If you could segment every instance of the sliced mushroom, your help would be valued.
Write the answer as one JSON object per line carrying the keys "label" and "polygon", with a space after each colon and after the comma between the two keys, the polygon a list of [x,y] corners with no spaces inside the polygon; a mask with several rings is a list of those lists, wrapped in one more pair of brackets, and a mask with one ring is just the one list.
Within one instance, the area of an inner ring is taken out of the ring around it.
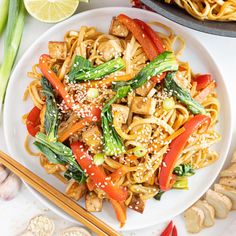
{"label": "sliced mushroom", "polygon": [[214,191],[210,189],[209,189],[206,194],[205,198],[208,203],[214,207],[216,216],[218,218],[222,218],[222,219],[227,217],[232,207],[232,203],[230,199],[226,196],[220,193]]}
{"label": "sliced mushroom", "polygon": [[225,195],[226,196],[230,199],[233,205],[232,204],[232,209],[235,210],[236,210],[236,189],[232,187],[226,186],[220,184],[216,184],[215,183],[214,188],[215,191]]}
{"label": "sliced mushroom", "polygon": [[224,177],[222,178],[220,178],[219,183],[220,184],[236,188],[236,178]]}
{"label": "sliced mushroom", "polygon": [[184,217],[187,231],[190,233],[196,233],[200,232],[203,227],[204,217],[205,217],[204,214],[203,210],[200,209],[200,208],[193,206],[184,212]]}
{"label": "sliced mushroom", "polygon": [[68,228],[63,231],[60,235],[63,236],[92,236],[92,235],[89,231],[84,228],[80,227],[70,227],[72,228]]}
{"label": "sliced mushroom", "polygon": [[220,176],[223,177],[236,177],[236,163],[233,163],[230,167],[222,171],[221,170]]}
{"label": "sliced mushroom", "polygon": [[206,227],[210,227],[214,225],[215,223],[215,211],[213,207],[205,200],[199,200],[193,205],[199,208],[204,212],[204,217],[205,215],[203,225]]}

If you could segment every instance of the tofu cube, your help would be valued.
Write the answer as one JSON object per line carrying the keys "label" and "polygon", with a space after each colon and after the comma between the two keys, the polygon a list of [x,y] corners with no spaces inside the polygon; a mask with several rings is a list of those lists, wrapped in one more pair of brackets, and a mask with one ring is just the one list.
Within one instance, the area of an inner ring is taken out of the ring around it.
{"label": "tofu cube", "polygon": [[115,36],[122,37],[127,37],[127,36],[129,32],[126,26],[119,21],[116,17],[113,17],[109,31],[109,33]]}
{"label": "tofu cube", "polygon": [[114,115],[117,111],[119,119],[122,124],[125,124],[127,121],[129,114],[129,109],[130,111],[129,107],[123,105],[117,104],[112,104],[112,114],[114,118]]}
{"label": "tofu cube", "polygon": [[129,208],[134,210],[140,213],[143,213],[145,207],[145,203],[144,202],[139,196],[135,195],[133,195],[130,202],[128,206]]}
{"label": "tofu cube", "polygon": [[65,60],[67,55],[67,47],[65,42],[62,42],[50,41],[48,44],[49,55],[53,58],[56,59]]}
{"label": "tofu cube", "polygon": [[131,106],[131,112],[138,114],[145,115],[153,115],[155,111],[157,101],[155,100],[157,99],[146,97],[138,97],[136,96],[133,100]]}
{"label": "tofu cube", "polygon": [[151,81],[149,81],[142,86],[136,89],[136,94],[141,95],[139,96],[146,97],[148,95],[152,88],[153,89],[155,87],[155,83]]}
{"label": "tofu cube", "polygon": [[87,192],[85,199],[85,203],[86,209],[90,212],[100,212],[102,209],[103,204],[103,200],[99,198],[98,198],[97,194],[93,192],[89,192],[88,194]]}
{"label": "tofu cube", "polygon": [[101,147],[102,139],[102,135],[100,130],[97,126],[94,126],[90,127],[85,131],[82,134],[82,138],[83,142],[91,148],[94,149],[99,149]]}

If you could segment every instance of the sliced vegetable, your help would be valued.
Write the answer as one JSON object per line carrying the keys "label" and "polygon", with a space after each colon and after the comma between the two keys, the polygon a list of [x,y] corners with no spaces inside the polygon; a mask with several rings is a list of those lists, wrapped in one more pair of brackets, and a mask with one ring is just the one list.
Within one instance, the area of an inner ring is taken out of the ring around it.
{"label": "sliced vegetable", "polygon": [[198,103],[202,103],[207,96],[214,90],[216,85],[215,82],[211,82],[210,84],[201,91],[200,92],[197,96],[194,97],[195,101],[200,102]]}
{"label": "sliced vegetable", "polygon": [[213,81],[213,80],[210,74],[204,74],[202,75],[197,75],[194,80],[195,81],[197,82],[197,86],[196,88],[197,90],[201,90],[203,89]]}
{"label": "sliced vegetable", "polygon": [[178,166],[174,168],[174,169],[173,173],[178,176],[191,176],[195,174],[195,171],[190,164],[182,164]]}
{"label": "sliced vegetable", "polygon": [[160,201],[162,196],[165,192],[166,191],[159,190],[159,192],[154,196],[154,200],[155,199],[159,201]]}
{"label": "sliced vegetable", "polygon": [[127,170],[123,167],[125,166],[123,166],[119,168],[112,173],[110,175],[112,181],[116,181],[117,180],[125,174],[127,173]]}
{"label": "sliced vegetable", "polygon": [[134,19],[134,20],[145,32],[151,39],[154,43],[158,51],[158,54],[160,54],[164,52],[165,51],[163,45],[163,43],[161,39],[153,29],[147,24],[141,20],[139,19]]}
{"label": "sliced vegetable", "polygon": [[173,184],[173,188],[175,189],[179,189],[188,190],[188,178],[186,177],[177,177],[175,183]]}
{"label": "sliced vegetable", "polygon": [[140,87],[146,83],[151,77],[156,76],[166,71],[174,71],[178,70],[178,63],[173,53],[165,51],[165,52],[159,55],[143,68],[132,80],[125,82],[116,82],[114,86],[115,91],[118,87],[121,87],[125,85],[129,85],[132,89],[136,89]]}
{"label": "sliced vegetable", "polygon": [[123,227],[125,225],[126,219],[126,207],[124,203],[123,202],[119,202],[112,199],[110,199],[110,201],[112,205],[114,210],[115,210],[116,216],[118,220],[120,223],[120,227]]}
{"label": "sliced vegetable", "polygon": [[[118,57],[102,64],[96,67],[94,67],[88,66],[88,63],[82,63],[78,62],[79,58],[74,58],[78,60],[77,61],[72,67],[72,69],[68,75],[68,80],[69,82],[84,81],[100,79],[105,76],[122,69],[125,67],[125,63],[122,58]],[[88,67],[81,67],[85,65]],[[85,59],[83,58],[83,60],[87,60]],[[78,57],[81,58],[83,57]]]}
{"label": "sliced vegetable", "polygon": [[163,106],[164,110],[169,111],[173,109],[175,105],[175,102],[173,98],[166,98],[163,102]]}
{"label": "sliced vegetable", "polygon": [[130,90],[130,86],[125,86],[118,88],[116,95],[109,101],[106,103],[102,110],[102,123],[103,135],[104,143],[103,141],[104,146],[104,150],[105,154],[109,156],[113,155],[117,155],[121,154],[125,152],[125,149],[122,141],[112,124],[113,124],[113,119],[111,109],[111,105],[118,99],[120,99],[126,96]]}
{"label": "sliced vegetable", "polygon": [[[5,39],[4,46],[4,53],[3,62],[0,69],[0,108],[4,101],[5,93],[11,71],[17,54],[20,43],[24,25],[25,14],[25,10],[23,0],[10,0],[9,3],[8,19],[7,24]],[[1,16],[1,20],[5,20],[2,17],[4,17],[4,12]],[[3,8],[8,4],[4,3],[2,4],[6,4]],[[6,9],[3,10],[6,11]]]}
{"label": "sliced vegetable", "polygon": [[134,155],[138,157],[142,157],[146,155],[147,153],[147,149],[141,146],[138,146],[134,148],[133,151]]}
{"label": "sliced vegetable", "polygon": [[93,99],[93,98],[97,98],[99,95],[99,90],[96,88],[89,88],[87,92],[87,97]]}
{"label": "sliced vegetable", "polygon": [[3,32],[5,28],[7,21],[8,14],[9,0],[2,0],[0,5],[1,13],[0,11],[1,16],[0,21],[0,37]]}
{"label": "sliced vegetable", "polygon": [[49,82],[44,76],[41,80],[42,91],[44,94],[46,98],[46,105],[45,118],[44,125],[47,136],[49,141],[52,142],[56,141],[57,139],[57,134],[59,122],[59,110],[55,99],[53,90],[52,86]]}
{"label": "sliced vegetable", "polygon": [[173,95],[174,96],[187,107],[189,111],[190,111],[194,114],[206,114],[206,111],[203,106],[202,106],[195,100],[191,97],[190,93],[182,88],[176,83],[174,79],[175,73],[168,72],[166,77],[164,81],[164,86],[167,92]]}
{"label": "sliced vegetable", "polygon": [[73,97],[70,96],[66,90],[63,84],[54,72],[54,71],[49,68],[48,63],[50,59],[49,55],[45,54],[44,54],[40,56],[39,63],[39,67],[42,73],[51,84],[56,90],[66,103],[67,107],[77,112],[83,117],[89,117],[94,121],[98,121],[97,118],[101,116],[96,115],[102,112],[99,110],[101,109],[96,106],[91,104],[87,105],[77,102],[74,101]]}
{"label": "sliced vegetable", "polygon": [[148,58],[150,61],[154,59],[158,54],[158,50],[153,41],[152,40],[140,26],[134,20],[127,16],[123,14],[119,14],[117,18],[122,23],[129,29],[137,41],[139,42]]}
{"label": "sliced vegetable", "polygon": [[173,222],[171,221],[170,221],[166,228],[164,230],[161,234],[160,236],[170,236],[172,231],[173,226]]}
{"label": "sliced vegetable", "polygon": [[34,137],[40,130],[40,126],[39,128],[40,122],[40,114],[41,110],[35,106],[35,108],[34,106],[28,115],[26,121],[26,126],[29,134]]}
{"label": "sliced vegetable", "polygon": [[103,153],[98,153],[93,156],[93,160],[94,164],[98,166],[103,164],[105,160],[104,155]]}
{"label": "sliced vegetable", "polygon": [[69,167],[67,172],[65,173],[65,177],[71,176],[69,177],[74,178],[75,178],[76,181],[80,183],[84,183],[86,179],[85,173],[81,168],[74,158],[73,155],[72,150],[61,142],[50,142],[45,134],[38,132],[35,137],[35,140],[34,145],[36,145],[43,154],[47,157],[50,162],[57,164],[68,164]]}
{"label": "sliced vegetable", "polygon": [[169,146],[169,150],[165,156],[162,162],[161,167],[159,181],[160,189],[164,191],[169,190],[171,186],[171,180],[173,171],[177,160],[182,151],[187,143],[190,136],[198,129],[202,126],[204,125],[204,129],[206,130],[210,124],[211,120],[208,116],[202,115],[199,114],[190,119],[189,121],[184,124],[185,131],[172,141]]}
{"label": "sliced vegetable", "polygon": [[88,153],[83,143],[77,141],[77,142],[72,143],[71,146],[73,152],[75,156],[76,161],[79,163],[83,170],[86,170],[86,172],[89,176],[94,182],[96,186],[106,192],[111,199],[118,201],[122,201],[126,200],[127,196],[128,196],[127,191],[121,188],[117,187],[112,183],[108,177],[101,168],[101,167],[97,166],[93,163],[93,159]]}

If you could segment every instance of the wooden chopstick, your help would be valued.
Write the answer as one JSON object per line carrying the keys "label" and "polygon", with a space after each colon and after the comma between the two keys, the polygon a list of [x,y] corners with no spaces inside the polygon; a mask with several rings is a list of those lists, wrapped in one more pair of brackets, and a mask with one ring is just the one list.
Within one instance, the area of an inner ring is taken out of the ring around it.
{"label": "wooden chopstick", "polygon": [[105,236],[109,235],[110,236],[120,236],[120,234],[102,221],[93,215],[88,212],[74,201],[56,189],[38,176],[3,152],[0,150],[0,162],[13,172],[20,177],[31,186],[56,205],[70,215],[97,234],[98,235]]}

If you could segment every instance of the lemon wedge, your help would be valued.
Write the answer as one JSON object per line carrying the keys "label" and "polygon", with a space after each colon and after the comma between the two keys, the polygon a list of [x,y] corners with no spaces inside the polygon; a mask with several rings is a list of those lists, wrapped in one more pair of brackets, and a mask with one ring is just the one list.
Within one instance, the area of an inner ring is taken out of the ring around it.
{"label": "lemon wedge", "polygon": [[[51,23],[55,23],[63,20],[73,15],[77,8],[79,4],[79,0],[24,0],[25,6],[30,15],[31,15],[35,18],[41,21]],[[82,0],[84,1],[82,2],[86,1],[88,0]]]}

